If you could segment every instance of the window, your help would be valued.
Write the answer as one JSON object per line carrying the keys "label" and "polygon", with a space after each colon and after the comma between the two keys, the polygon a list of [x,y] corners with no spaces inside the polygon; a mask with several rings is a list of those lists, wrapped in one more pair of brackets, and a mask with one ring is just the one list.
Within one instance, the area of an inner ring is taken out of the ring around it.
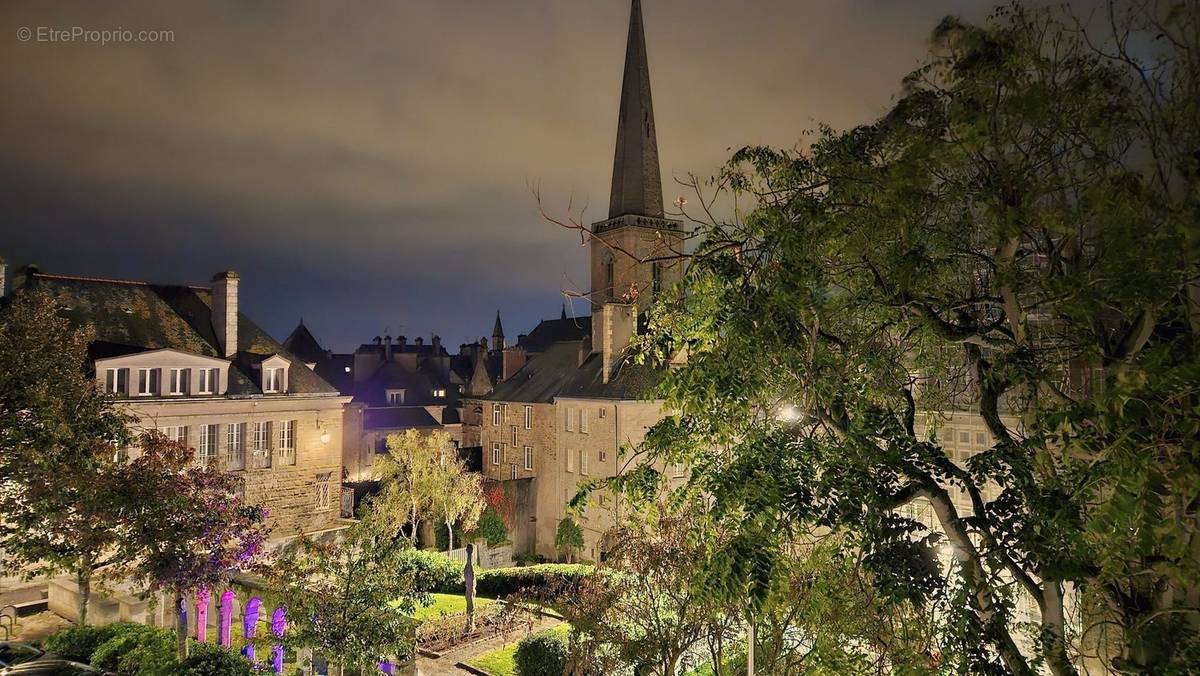
{"label": "window", "polygon": [[574,431],[574,409],[570,408],[565,408],[565,415],[564,426],[565,430],[569,432]]}
{"label": "window", "polygon": [[674,478],[683,478],[686,474],[686,465],[683,463],[674,463]]}
{"label": "window", "polygon": [[494,403],[492,406],[492,423],[495,427],[501,425],[502,421],[502,414],[501,405],[498,403]]}
{"label": "window", "polygon": [[652,266],[652,294],[657,295],[661,292],[663,279],[662,272],[662,264],[656,261]]}
{"label": "window", "polygon": [[174,395],[184,395],[188,394],[188,381],[189,369],[179,368],[171,368],[169,374],[169,394]]}
{"label": "window", "polygon": [[295,436],[296,420],[290,420],[281,422],[280,429],[279,447],[280,453],[280,465],[296,465]]}
{"label": "window", "polygon": [[533,447],[529,446],[525,446],[523,455],[524,463],[524,469],[529,470],[533,470]]}
{"label": "window", "polygon": [[253,456],[253,467],[258,468],[270,468],[272,459],[271,455],[272,427],[272,422],[254,422],[252,430],[252,444],[251,449]]}
{"label": "window", "polygon": [[566,464],[566,472],[575,472],[575,455],[573,451],[568,450],[565,452]]}
{"label": "window", "polygon": [[598,416],[601,420],[606,418],[607,409],[603,407],[601,407],[598,411]]}
{"label": "window", "polygon": [[116,368],[111,368],[106,370],[105,392],[113,394],[126,394],[128,390],[128,369]]}
{"label": "window", "polygon": [[316,510],[328,510],[331,506],[331,479],[332,473],[327,472],[317,474],[315,478]]}
{"label": "window", "polygon": [[404,403],[405,395],[405,390],[387,390],[386,395],[388,404],[393,406],[397,405],[401,405]]}
{"label": "window", "polygon": [[613,261],[611,257],[606,257],[604,264],[605,296],[606,299],[611,299],[614,295],[614,272]]}
{"label": "window", "polygon": [[283,368],[279,367],[267,368],[264,373],[264,392],[269,393],[277,393],[283,391]]}
{"label": "window", "polygon": [[432,396],[435,398],[446,398],[446,389],[434,389],[432,392]]}
{"label": "window", "polygon": [[150,396],[158,393],[159,389],[160,370],[155,368],[138,368],[138,385],[137,394],[140,396]]}
{"label": "window", "polygon": [[605,450],[600,450],[599,453],[599,461],[602,462],[606,461],[607,455],[607,454]]}
{"label": "window", "polygon": [[588,455],[586,449],[580,449],[580,474],[584,475],[588,475]]}
{"label": "window", "polygon": [[198,394],[214,394],[219,386],[217,385],[219,370],[215,368],[199,369],[199,373]]}
{"label": "window", "polygon": [[511,434],[512,442],[511,442],[514,447],[518,444],[517,434],[517,430],[518,430],[517,426],[511,426]]}
{"label": "window", "polygon": [[510,479],[515,480],[518,478],[518,467],[515,463],[510,465]]}
{"label": "window", "polygon": [[533,415],[533,407],[528,405],[524,406],[524,428],[528,430],[528,429],[532,429]]}
{"label": "window", "polygon": [[169,440],[187,446],[188,440],[189,428],[186,426],[177,426],[173,427],[167,427],[165,433]]}
{"label": "window", "polygon": [[589,416],[586,408],[582,408],[584,409],[580,409],[580,417],[579,426],[580,432],[585,434],[589,432]]}
{"label": "window", "polygon": [[492,464],[497,466],[501,464],[501,454],[502,456],[501,443],[499,442],[493,442],[492,447]]}
{"label": "window", "polygon": [[201,466],[208,467],[212,465],[216,459],[219,430],[219,426],[214,424],[200,426],[200,441],[197,458],[198,462]]}
{"label": "window", "polygon": [[226,454],[226,468],[230,470],[241,470],[245,468],[245,448],[244,443],[246,428],[246,423],[227,424]]}

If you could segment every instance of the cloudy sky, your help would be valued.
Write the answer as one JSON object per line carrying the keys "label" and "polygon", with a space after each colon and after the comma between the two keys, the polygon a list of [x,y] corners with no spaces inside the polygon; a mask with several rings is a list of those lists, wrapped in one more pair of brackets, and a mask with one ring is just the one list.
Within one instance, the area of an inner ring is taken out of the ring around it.
{"label": "cloudy sky", "polygon": [[[540,221],[530,186],[539,185],[550,212],[563,213],[572,196],[590,221],[606,215],[628,7],[627,0],[401,0],[353,3],[244,1],[110,3],[6,2],[0,20],[0,255],[12,266],[33,262],[51,272],[197,283],[228,267],[242,274],[242,308],[281,340],[301,317],[326,346],[345,349],[379,334],[440,335],[451,345],[489,333],[497,308],[511,337],[560,312],[561,290],[586,288],[586,254],[576,236]],[[819,121],[842,127],[868,121],[887,109],[902,76],[919,62],[932,26],[948,12],[979,20],[993,3],[959,0],[643,0],[666,203],[682,192],[670,178],[711,173],[735,147],[756,143],[792,146]],[[51,41],[48,29],[172,31],[172,41],[135,44]]]}

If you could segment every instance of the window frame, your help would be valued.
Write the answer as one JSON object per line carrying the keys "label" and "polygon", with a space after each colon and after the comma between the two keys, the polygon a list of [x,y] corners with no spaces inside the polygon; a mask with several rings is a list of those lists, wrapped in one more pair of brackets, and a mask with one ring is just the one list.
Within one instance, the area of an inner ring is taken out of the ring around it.
{"label": "window frame", "polygon": [[296,433],[297,420],[286,420],[281,422],[279,432],[279,442],[278,449],[280,452],[278,465],[294,466],[297,460],[295,432]]}
{"label": "window frame", "polygon": [[501,426],[503,422],[501,405],[498,403],[492,403],[492,425],[497,427]]}
{"label": "window frame", "polygon": [[216,462],[219,452],[220,424],[202,424],[200,427],[200,433],[199,442],[197,450],[196,461],[201,467],[209,467]]}
{"label": "window frame", "polygon": [[533,451],[533,447],[527,445],[523,447],[523,461],[524,469],[528,471],[533,471],[534,467]]}
{"label": "window frame", "polygon": [[332,472],[325,472],[321,473],[317,473],[314,478],[314,487],[316,491],[316,502],[315,511],[327,511],[332,509]]}
{"label": "window frame", "polygon": [[498,466],[502,464],[502,446],[501,442],[492,442],[492,463],[494,466]]}
{"label": "window frame", "polygon": [[245,422],[227,424],[225,457],[226,469],[233,471],[245,470],[246,465],[246,446],[245,442],[246,428]]}
{"label": "window frame", "polygon": [[528,430],[532,430],[533,416],[534,414],[532,405],[524,405],[524,429]]}
{"label": "window frame", "polygon": [[219,369],[213,368],[201,368],[197,392],[199,394],[217,394],[219,388],[218,384],[219,378]]}
{"label": "window frame", "polygon": [[580,456],[579,460],[580,472],[581,476],[590,476],[588,464],[588,456],[586,448],[581,448],[579,452]]}
{"label": "window frame", "polygon": [[188,376],[190,372],[190,368],[175,367],[169,369],[168,388],[167,394],[171,396],[180,396],[188,394]]}
{"label": "window frame", "polygon": [[264,393],[281,393],[283,384],[283,367],[271,367],[264,370],[264,380],[263,387]]}
{"label": "window frame", "polygon": [[124,367],[112,367],[106,369],[105,380],[105,392],[109,394],[124,395],[128,395],[129,389],[129,369]]}
{"label": "window frame", "polygon": [[155,396],[158,392],[160,382],[159,369],[152,367],[139,367],[137,370],[137,385],[136,396],[143,397]]}

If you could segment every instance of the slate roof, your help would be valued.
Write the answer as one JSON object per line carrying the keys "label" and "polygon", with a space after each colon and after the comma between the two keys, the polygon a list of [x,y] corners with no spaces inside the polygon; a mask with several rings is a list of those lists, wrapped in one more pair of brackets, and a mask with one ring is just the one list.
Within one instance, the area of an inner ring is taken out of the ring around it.
{"label": "slate roof", "polygon": [[552,343],[567,341],[577,341],[591,335],[591,316],[582,316],[573,318],[563,317],[558,319],[542,320],[530,333],[519,340],[518,345],[528,352],[541,352],[548,348]]}
{"label": "slate roof", "polygon": [[[200,286],[161,285],[144,282],[58,275],[30,271],[21,289],[45,291],[63,306],[62,314],[77,326],[92,325],[96,338],[88,349],[91,360],[166,348],[220,359],[218,344],[212,324],[211,295],[209,288]],[[337,390],[307,367],[302,361],[239,311],[238,322],[238,350],[231,362],[228,396],[261,395],[261,374],[254,366],[276,353],[291,363],[288,380],[289,394],[337,395]]]}
{"label": "slate roof", "polygon": [[439,427],[440,425],[434,417],[423,407],[415,406],[408,406],[404,407],[372,407],[364,410],[364,429],[371,430],[400,429],[428,427]]}
{"label": "slate roof", "polygon": [[318,342],[301,320],[299,324],[283,342],[283,346],[293,354],[308,363],[317,363],[327,358],[328,353]]}
{"label": "slate roof", "polygon": [[621,360],[607,383],[603,382],[601,370],[601,354],[591,354],[579,365],[579,353],[582,340],[554,342],[544,352],[528,361],[524,367],[507,380],[497,384],[493,392],[482,399],[534,403],[550,403],[558,396],[567,397],[631,400],[647,398],[664,375],[664,371],[633,363],[628,359]]}

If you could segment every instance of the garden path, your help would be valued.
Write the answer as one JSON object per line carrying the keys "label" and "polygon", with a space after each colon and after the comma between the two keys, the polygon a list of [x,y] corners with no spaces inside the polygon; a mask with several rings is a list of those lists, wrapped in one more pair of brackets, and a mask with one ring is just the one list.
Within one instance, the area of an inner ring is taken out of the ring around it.
{"label": "garden path", "polygon": [[[516,641],[527,635],[523,629],[504,635],[500,635],[443,653],[441,657],[436,659],[419,656],[417,660],[417,676],[461,676],[468,673],[454,665]],[[531,633],[547,630],[563,622],[557,618],[541,617],[533,624]]]}

